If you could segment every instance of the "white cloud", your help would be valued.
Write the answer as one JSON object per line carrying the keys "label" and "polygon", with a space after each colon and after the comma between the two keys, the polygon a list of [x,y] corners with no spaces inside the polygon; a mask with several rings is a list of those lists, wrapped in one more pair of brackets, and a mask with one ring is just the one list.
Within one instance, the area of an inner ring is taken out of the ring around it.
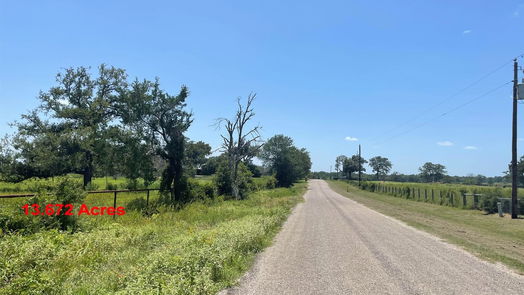
{"label": "white cloud", "polygon": [[345,140],[348,141],[358,141],[358,138],[353,137],[349,136],[345,137]]}
{"label": "white cloud", "polygon": [[465,146],[464,149],[467,150],[476,150],[479,149],[475,146]]}
{"label": "white cloud", "polygon": [[463,34],[468,34],[472,32],[472,30],[471,30],[467,29],[469,30],[465,30],[464,29]]}
{"label": "white cloud", "polygon": [[449,141],[443,141],[441,142],[437,142],[437,145],[442,146],[452,146],[455,144]]}

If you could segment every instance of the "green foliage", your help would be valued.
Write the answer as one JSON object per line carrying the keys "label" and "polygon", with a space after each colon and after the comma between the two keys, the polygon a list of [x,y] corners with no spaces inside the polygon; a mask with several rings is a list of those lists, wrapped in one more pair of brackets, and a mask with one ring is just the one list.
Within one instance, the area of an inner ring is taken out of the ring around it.
{"label": "green foliage", "polygon": [[371,158],[369,161],[369,165],[372,169],[372,170],[376,175],[379,181],[380,177],[388,174],[392,167],[392,165],[388,158],[383,157],[379,156],[378,156]]}
{"label": "green foliage", "polygon": [[437,182],[441,180],[446,174],[446,167],[440,164],[435,164],[430,162],[426,162],[423,166],[419,168],[420,173],[422,178],[427,182]]}
{"label": "green foliage", "polygon": [[278,186],[285,187],[291,186],[295,182],[308,176],[310,172],[311,162],[308,152],[304,149],[299,149],[294,146],[292,138],[282,135],[275,135],[267,141],[262,148],[259,157],[264,163],[271,173],[275,174]]}
{"label": "green foliage", "polygon": [[14,145],[19,150],[22,162],[28,168],[25,172],[27,177],[62,175],[68,173],[80,173],[84,175],[84,186],[89,183],[94,174],[96,163],[104,161],[102,152],[113,127],[109,126],[115,115],[111,107],[116,98],[124,92],[127,86],[125,70],[101,65],[98,69],[98,77],[93,77],[85,67],[69,68],[55,77],[58,85],[45,92],[41,92],[39,96],[42,105],[36,110],[22,116],[23,121],[17,123],[18,131]]}
{"label": "green foliage", "polygon": [[258,192],[251,195],[248,199],[240,201],[235,200],[223,201],[216,199],[212,202],[195,202],[179,211],[169,211],[144,219],[140,213],[131,212],[122,217],[130,224],[126,226],[118,222],[104,223],[88,231],[71,235],[55,230],[44,231],[29,236],[9,235],[0,238],[0,289],[0,294],[110,294],[114,293],[131,294],[155,294],[159,293],[182,294],[215,294],[223,288],[233,285],[253,260],[254,255],[270,244],[272,238],[294,205],[301,200],[300,195],[305,191],[305,184],[297,187]]}
{"label": "green foliage", "polygon": [[156,154],[168,164],[162,174],[161,189],[167,193],[173,192],[173,198],[166,198],[174,202],[184,201],[187,184],[183,176],[183,164],[185,157],[185,149],[186,139],[184,134],[192,123],[192,114],[185,110],[189,90],[186,86],[182,86],[179,93],[175,96],[169,94],[160,88],[159,80],[153,82],[145,80],[141,82],[137,80],[132,83],[131,88],[118,102],[117,108],[123,122],[142,135],[143,139],[155,148]]}
{"label": "green foliage", "polygon": [[211,182],[200,182],[193,179],[190,179],[188,182],[189,188],[188,193],[192,196],[189,198],[193,201],[197,200],[214,199],[217,195],[217,187]]}
{"label": "green foliage", "polygon": [[347,177],[348,179],[352,179],[352,174],[356,172],[364,172],[367,170],[364,168],[364,164],[368,162],[362,157],[361,157],[357,154],[358,155],[353,155],[351,158],[347,157],[344,159],[342,168],[343,172]]}
{"label": "green foliage", "polygon": [[226,155],[224,154],[219,155],[221,156],[212,157],[208,158],[204,164],[203,165],[200,171],[201,175],[211,175],[215,174],[221,162],[223,162],[227,161]]}
{"label": "green foliage", "polygon": [[[424,202],[466,209],[481,209],[488,213],[494,213],[498,211],[497,206],[498,198],[509,198],[511,195],[511,188],[505,188],[467,185],[444,184],[438,183],[406,183],[390,182],[364,181],[361,185],[361,189],[373,192],[381,193],[403,198]],[[351,185],[358,186],[358,182],[351,181]],[[476,198],[473,194],[480,194]],[[521,190],[518,194],[522,194]],[[522,200],[520,204],[524,204]],[[475,206],[475,199],[477,203]]]}
{"label": "green foliage", "polygon": [[[0,228],[3,233],[13,233],[30,234],[45,229],[54,229],[75,231],[78,227],[78,218],[75,214],[70,216],[62,214],[58,215],[25,215],[20,207],[16,207],[10,212],[0,212]],[[53,181],[41,182],[37,188],[37,192],[34,197],[28,198],[26,204],[39,204],[41,212],[45,212],[46,204],[62,204],[64,205],[71,204],[75,206],[81,203],[84,199],[85,193],[80,183],[72,181],[66,177],[61,178],[57,178]],[[65,207],[62,211],[65,212]]]}
{"label": "green foliage", "polygon": [[189,169],[194,170],[200,169],[207,161],[207,156],[211,154],[211,146],[204,142],[200,141],[196,142],[190,141],[186,143],[186,149],[185,154],[186,160],[186,164]]}
{"label": "green foliage", "polygon": [[[218,194],[222,195],[233,196],[232,185],[233,180],[231,177],[231,171],[227,163],[222,162],[219,166],[217,171],[215,175],[214,182],[218,190]],[[239,191],[240,197],[241,199],[246,197],[250,190],[252,181],[252,175],[246,165],[240,162],[238,166],[238,171],[237,180]]]}
{"label": "green foliage", "polygon": [[255,191],[267,189],[272,189],[276,188],[277,184],[277,179],[273,176],[266,176],[258,178],[253,178],[252,187],[251,191]]}

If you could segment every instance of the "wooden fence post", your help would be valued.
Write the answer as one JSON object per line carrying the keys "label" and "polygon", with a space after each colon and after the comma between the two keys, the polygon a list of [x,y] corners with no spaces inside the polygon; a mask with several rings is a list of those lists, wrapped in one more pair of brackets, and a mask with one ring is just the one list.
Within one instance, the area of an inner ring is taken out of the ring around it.
{"label": "wooden fence post", "polygon": [[463,208],[466,208],[467,206],[467,198],[466,194],[463,194]]}
{"label": "wooden fence post", "polygon": [[418,201],[420,201],[420,188],[418,188]]}
{"label": "wooden fence post", "polygon": [[425,187],[424,192],[424,201],[427,202],[427,190]]}
{"label": "wooden fence post", "polygon": [[146,206],[150,205],[149,204],[149,201],[150,191],[148,188],[147,191]]}
{"label": "wooden fence post", "polygon": [[431,200],[433,204],[434,202],[434,189],[431,189]]}

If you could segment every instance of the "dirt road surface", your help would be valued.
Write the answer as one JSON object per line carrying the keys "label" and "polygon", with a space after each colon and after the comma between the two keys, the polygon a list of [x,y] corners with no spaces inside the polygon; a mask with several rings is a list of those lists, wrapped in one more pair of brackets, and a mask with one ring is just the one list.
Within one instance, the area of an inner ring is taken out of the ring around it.
{"label": "dirt road surface", "polygon": [[297,206],[276,238],[274,244],[259,255],[252,269],[242,278],[238,287],[222,291],[221,294],[254,294],[269,295],[292,294],[474,294],[524,294],[524,277],[506,269],[502,266],[484,262],[468,253],[437,238],[408,226],[394,219],[387,217],[332,191],[326,182],[319,180],[311,180],[305,197],[305,202]]}

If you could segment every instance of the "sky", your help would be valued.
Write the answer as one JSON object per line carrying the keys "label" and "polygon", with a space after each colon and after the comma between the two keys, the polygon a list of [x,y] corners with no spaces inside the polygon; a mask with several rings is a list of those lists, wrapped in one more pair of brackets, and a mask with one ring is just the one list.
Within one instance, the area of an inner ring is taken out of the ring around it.
{"label": "sky", "polygon": [[[66,67],[89,66],[94,70],[102,63],[126,69],[130,79],[159,79],[163,88],[174,95],[185,84],[191,91],[187,106],[194,112],[194,122],[186,135],[193,140],[204,140],[217,149],[220,143],[219,131],[213,125],[216,118],[233,116],[237,97],[245,98],[252,92],[257,93],[255,123],[260,123],[265,140],[276,134],[291,136],[298,147],[305,147],[310,153],[314,171],[334,169],[335,156],[355,154],[361,143],[363,157],[383,156],[392,160],[393,170],[402,173],[418,173],[418,167],[429,161],[445,165],[450,175],[482,174],[487,176],[502,175],[511,159],[512,59],[524,53],[524,1],[272,1],[0,1],[0,135],[14,132],[8,124],[38,105],[38,93],[55,85],[55,75]],[[519,138],[524,138],[524,127],[519,130]],[[523,123],[524,115],[521,109],[518,119]]]}

